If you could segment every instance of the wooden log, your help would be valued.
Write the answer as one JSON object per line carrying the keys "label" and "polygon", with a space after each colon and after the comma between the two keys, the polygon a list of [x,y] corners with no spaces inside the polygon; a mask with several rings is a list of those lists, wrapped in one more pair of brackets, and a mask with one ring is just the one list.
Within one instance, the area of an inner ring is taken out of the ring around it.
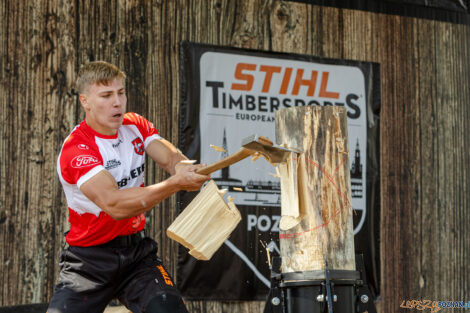
{"label": "wooden log", "polygon": [[[346,110],[342,107],[297,107],[276,111],[276,140],[278,144],[284,144],[291,148],[302,151],[297,160],[297,180],[299,212],[300,222],[292,228],[295,217],[287,215],[281,218],[280,244],[282,263],[282,272],[321,270],[325,268],[325,259],[327,259],[330,269],[355,270],[354,244],[349,169],[349,161],[346,116]],[[292,184],[292,167],[287,178],[286,171],[280,171],[282,188],[287,184]],[[291,212],[291,207],[286,210],[283,206],[282,212]],[[282,200],[282,206],[292,204]]]}
{"label": "wooden log", "polygon": [[288,230],[300,223],[301,219],[299,204],[298,173],[297,153],[290,153],[286,161],[281,163],[278,165],[281,188],[281,213],[282,217],[279,226],[282,230]]}
{"label": "wooden log", "polygon": [[241,216],[232,199],[226,203],[222,197],[225,193],[217,188],[216,184],[212,179],[181,213],[167,229],[167,236],[190,249],[189,254],[200,260],[209,260],[212,256],[229,236],[241,220]]}

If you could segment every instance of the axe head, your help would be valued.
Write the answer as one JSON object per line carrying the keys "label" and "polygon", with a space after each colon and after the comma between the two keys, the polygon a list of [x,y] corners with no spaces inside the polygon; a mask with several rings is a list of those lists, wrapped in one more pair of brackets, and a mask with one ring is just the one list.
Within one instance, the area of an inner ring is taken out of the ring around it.
{"label": "axe head", "polygon": [[246,138],[242,142],[242,147],[258,152],[268,159],[272,163],[280,163],[284,161],[287,157],[289,153],[293,152],[297,153],[301,153],[301,151],[286,148],[281,146],[275,145],[268,138],[254,134]]}

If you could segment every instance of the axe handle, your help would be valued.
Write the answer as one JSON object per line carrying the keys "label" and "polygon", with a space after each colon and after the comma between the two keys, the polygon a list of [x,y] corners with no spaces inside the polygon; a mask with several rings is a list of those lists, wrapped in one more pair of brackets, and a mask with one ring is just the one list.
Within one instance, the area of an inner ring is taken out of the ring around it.
{"label": "axe handle", "polygon": [[235,153],[229,156],[211,164],[205,167],[201,168],[196,171],[196,173],[204,175],[207,175],[213,172],[231,165],[246,158],[247,157],[253,154],[255,151],[250,150],[242,147]]}

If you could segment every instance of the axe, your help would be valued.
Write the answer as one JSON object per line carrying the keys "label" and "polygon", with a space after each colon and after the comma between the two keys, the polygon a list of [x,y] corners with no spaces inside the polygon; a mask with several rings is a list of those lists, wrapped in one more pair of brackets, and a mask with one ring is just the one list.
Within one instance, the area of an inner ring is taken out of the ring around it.
{"label": "axe", "polygon": [[252,135],[242,140],[242,147],[237,152],[207,166],[197,170],[196,173],[200,174],[207,175],[213,172],[231,165],[244,159],[258,152],[266,158],[271,163],[279,163],[285,160],[289,152],[301,153],[300,151],[294,150],[279,146],[273,145],[272,141],[265,137],[256,135]]}

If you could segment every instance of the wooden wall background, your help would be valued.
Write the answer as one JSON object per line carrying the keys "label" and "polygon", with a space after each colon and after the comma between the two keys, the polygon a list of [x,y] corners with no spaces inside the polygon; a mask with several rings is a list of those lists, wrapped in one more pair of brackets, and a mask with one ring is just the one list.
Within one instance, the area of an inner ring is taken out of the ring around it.
{"label": "wooden wall background", "polygon": [[[72,87],[79,66],[87,61],[101,59],[115,63],[127,72],[129,109],[145,115],[155,123],[163,136],[176,143],[179,100],[178,43],[183,40],[230,46],[377,62],[381,64],[382,103],[380,141],[381,183],[381,221],[382,313],[397,312],[402,299],[467,300],[470,293],[470,126],[470,30],[468,26],[404,17],[270,0],[107,1],[75,1],[59,0],[23,1],[8,0],[0,2],[0,187],[0,305],[48,302],[58,273],[57,258],[64,241],[63,233],[67,228],[66,207],[56,172],[56,157],[64,138],[83,117]],[[151,233],[160,243],[160,252],[166,264],[175,272],[176,248],[163,233],[175,215],[175,201],[173,197],[152,212],[149,217]],[[191,312],[261,312],[264,305],[259,302],[229,303],[196,301],[188,304]],[[148,166],[147,181],[152,182],[165,178],[161,170]]]}

